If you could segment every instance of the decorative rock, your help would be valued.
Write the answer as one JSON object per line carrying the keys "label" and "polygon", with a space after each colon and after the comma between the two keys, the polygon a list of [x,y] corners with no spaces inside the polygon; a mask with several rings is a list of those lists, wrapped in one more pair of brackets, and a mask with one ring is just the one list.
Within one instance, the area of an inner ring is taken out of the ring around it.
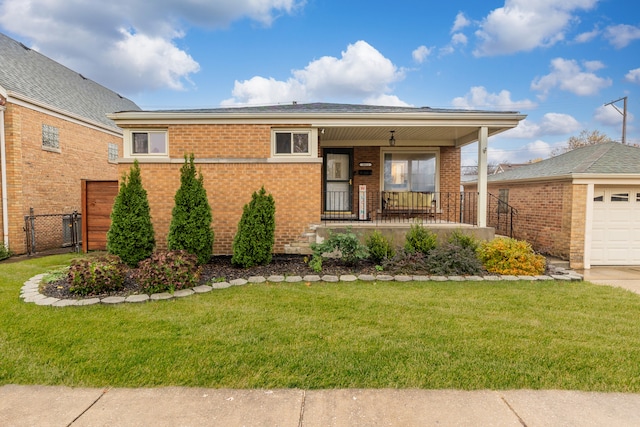
{"label": "decorative rock", "polygon": [[78,300],[77,304],[75,305],[79,306],[83,306],[92,305],[100,303],[100,299],[98,298],[92,298],[88,299]]}
{"label": "decorative rock", "polygon": [[201,285],[199,286],[193,288],[193,289],[195,293],[204,293],[209,292],[213,289],[211,286],[205,285]]}
{"label": "decorative rock", "polygon": [[466,275],[465,280],[472,281],[482,281],[484,280],[483,277],[473,275],[475,276],[467,276]]}
{"label": "decorative rock", "polygon": [[556,280],[565,281],[571,281],[571,277],[570,279],[569,275],[564,275],[555,274],[551,275],[551,277]]}
{"label": "decorative rock", "polygon": [[180,298],[190,296],[194,294],[194,291],[191,289],[180,289],[182,290],[175,291],[173,295],[175,296],[173,297]]}
{"label": "decorative rock", "polygon": [[392,281],[394,280],[394,276],[382,274],[383,275],[377,275],[376,278],[377,280],[382,281]]}
{"label": "decorative rock", "polygon": [[358,276],[359,280],[366,281],[375,281],[376,279],[376,277],[374,275],[362,274]]}
{"label": "decorative rock", "polygon": [[543,281],[553,280],[553,278],[547,275],[537,275],[539,276],[535,276],[536,280]]}
{"label": "decorative rock", "polygon": [[536,277],[534,276],[519,275],[517,275],[519,276],[517,276],[519,280],[529,280],[527,281],[538,280],[534,278]]}
{"label": "decorative rock", "polygon": [[412,277],[414,281],[429,281],[431,280],[429,276],[423,275],[416,275]]}
{"label": "decorative rock", "polygon": [[38,299],[35,301],[34,301],[36,305],[40,305],[44,306],[47,305],[51,305],[56,302],[60,300],[59,299],[51,297],[44,297],[46,298]]}
{"label": "decorative rock", "polygon": [[515,281],[519,280],[520,279],[516,276],[512,275],[502,275],[500,280]]}
{"label": "decorative rock", "polygon": [[396,275],[395,277],[394,275],[394,280],[400,282],[407,282],[412,280],[412,276],[404,275]]}
{"label": "decorative rock", "polygon": [[150,300],[156,301],[159,300],[165,300],[173,298],[173,295],[165,292],[166,293],[157,293],[153,294],[150,296]]}
{"label": "decorative rock", "polygon": [[262,276],[252,276],[247,279],[249,283],[262,283],[266,281],[266,278]]}
{"label": "decorative rock", "polygon": [[32,296],[31,297],[25,298],[25,302],[36,302],[39,300],[41,300],[47,298],[47,297],[39,293]]}
{"label": "decorative rock", "polygon": [[576,273],[569,273],[568,276],[570,277],[571,281],[582,281],[584,280],[583,276]]}
{"label": "decorative rock", "polygon": [[454,275],[455,276],[448,276],[448,280],[451,281],[463,281],[466,279],[462,276],[458,276]]}
{"label": "decorative rock", "polygon": [[228,288],[232,286],[230,283],[226,282],[212,282],[211,284],[211,288],[214,289],[223,289]]}
{"label": "decorative rock", "polygon": [[238,278],[240,279],[235,279],[230,281],[229,283],[234,286],[242,286],[248,283],[248,281],[244,279]]}
{"label": "decorative rock", "polygon": [[354,275],[341,275],[339,279],[341,281],[348,282],[352,282],[357,281],[357,277]]}
{"label": "decorative rock", "polygon": [[317,282],[321,280],[321,277],[318,275],[305,275],[303,278],[304,281],[309,282]]}
{"label": "decorative rock", "polygon": [[285,280],[286,282],[291,283],[295,283],[303,281],[301,276],[287,276]]}
{"label": "decorative rock", "polygon": [[283,282],[285,278],[281,275],[272,275],[267,278],[268,283],[269,282]]}
{"label": "decorative rock", "polygon": [[497,281],[502,280],[501,276],[492,275],[488,275],[483,277],[483,279],[486,281]]}
{"label": "decorative rock", "polygon": [[139,303],[148,301],[150,299],[149,295],[145,294],[134,294],[136,295],[131,295],[127,297],[126,296],[125,302],[130,303]]}
{"label": "decorative rock", "polygon": [[[32,291],[30,292],[24,293],[20,295],[20,298],[25,299],[31,299],[40,295],[42,295],[37,291]],[[26,302],[30,302],[32,301],[28,301]]]}
{"label": "decorative rock", "polygon": [[64,299],[57,301],[52,304],[51,305],[55,307],[62,307],[73,306],[77,305],[78,301],[78,300],[77,300]]}
{"label": "decorative rock", "polygon": [[117,304],[122,303],[125,301],[125,297],[124,297],[110,296],[112,297],[108,297],[101,299],[101,303],[106,304]]}
{"label": "decorative rock", "polygon": [[447,281],[448,279],[447,277],[443,276],[430,276],[432,281]]}
{"label": "decorative rock", "polygon": [[321,278],[322,281],[329,282],[338,282],[339,280],[337,276],[331,275],[323,275]]}

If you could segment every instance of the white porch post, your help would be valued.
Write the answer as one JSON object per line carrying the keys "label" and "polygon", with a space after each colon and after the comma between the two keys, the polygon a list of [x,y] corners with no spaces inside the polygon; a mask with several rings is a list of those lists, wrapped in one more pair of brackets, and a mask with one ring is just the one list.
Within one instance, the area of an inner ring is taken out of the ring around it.
{"label": "white porch post", "polygon": [[478,158],[477,162],[478,166],[478,182],[478,198],[477,209],[478,227],[487,227],[487,166],[488,129],[485,125],[478,130]]}

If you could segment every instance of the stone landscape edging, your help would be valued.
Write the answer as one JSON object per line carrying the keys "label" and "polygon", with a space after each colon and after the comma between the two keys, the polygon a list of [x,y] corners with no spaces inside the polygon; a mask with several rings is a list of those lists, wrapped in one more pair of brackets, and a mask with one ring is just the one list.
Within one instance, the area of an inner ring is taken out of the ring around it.
{"label": "stone landscape edging", "polygon": [[266,278],[262,276],[252,276],[246,279],[235,279],[228,282],[212,282],[192,288],[179,290],[173,293],[133,294],[126,297],[118,296],[110,296],[101,298],[69,299],[60,299],[43,295],[40,291],[41,282],[46,273],[39,274],[26,281],[21,288],[20,297],[24,302],[44,306],[62,307],[101,304],[139,303],[180,298],[208,292],[213,290],[245,285],[249,283],[257,284],[266,282],[279,283],[324,282],[328,283],[362,281],[395,281],[399,282],[418,281],[466,281],[529,280],[544,281],[548,280],[583,281],[583,276],[572,271],[561,268],[555,268],[554,273],[549,275],[529,276],[494,275],[488,276],[435,276],[413,275],[371,275],[367,274],[355,275],[317,275],[295,276],[273,275]]}

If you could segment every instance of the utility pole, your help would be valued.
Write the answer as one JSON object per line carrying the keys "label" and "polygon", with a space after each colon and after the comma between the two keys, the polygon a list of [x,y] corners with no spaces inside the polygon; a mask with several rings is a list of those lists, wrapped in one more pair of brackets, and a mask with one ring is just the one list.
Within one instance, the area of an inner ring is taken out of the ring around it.
{"label": "utility pole", "polygon": [[[610,105],[614,107],[623,117],[622,134],[622,144],[626,144],[626,129],[627,109],[627,96],[615,100],[608,103],[604,104],[604,106]],[[623,100],[623,111],[619,111],[621,110],[615,105],[615,103],[620,101]]]}

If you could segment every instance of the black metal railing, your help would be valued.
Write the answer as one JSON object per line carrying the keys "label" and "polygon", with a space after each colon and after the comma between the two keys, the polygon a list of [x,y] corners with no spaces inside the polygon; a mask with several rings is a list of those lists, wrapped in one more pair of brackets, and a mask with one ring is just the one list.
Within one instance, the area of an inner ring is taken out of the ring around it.
{"label": "black metal railing", "polygon": [[25,224],[24,229],[26,236],[27,253],[30,255],[40,252],[63,248],[68,248],[73,251],[80,252],[82,239],[81,232],[81,214],[75,211],[71,213],[59,214],[40,214],[36,215],[33,208],[30,208],[30,213],[24,217]]}
{"label": "black metal railing", "polygon": [[[324,212],[322,217],[323,221],[362,221],[391,223],[412,223],[418,221],[425,223],[456,223],[474,225],[478,224],[477,208],[478,204],[478,192],[414,192],[370,191],[359,193],[327,191],[323,194]],[[495,228],[497,233],[513,237],[513,223],[517,210],[492,194],[488,194],[487,205],[487,226]]]}

